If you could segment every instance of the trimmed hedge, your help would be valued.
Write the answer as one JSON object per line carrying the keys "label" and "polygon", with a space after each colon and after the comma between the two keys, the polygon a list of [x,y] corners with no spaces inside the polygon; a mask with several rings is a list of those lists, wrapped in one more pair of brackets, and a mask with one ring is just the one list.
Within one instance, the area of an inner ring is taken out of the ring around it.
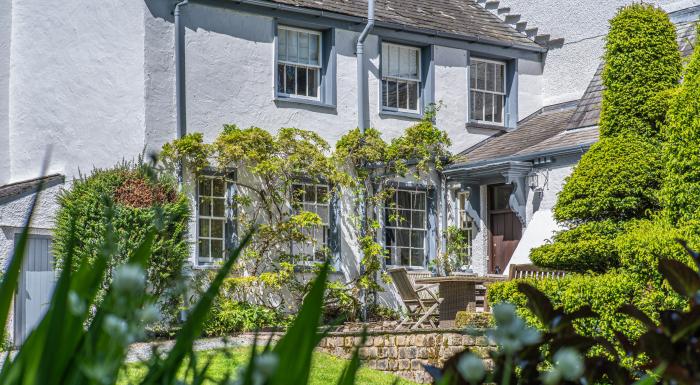
{"label": "trimmed hedge", "polygon": [[[114,229],[113,250],[114,258],[110,260],[103,287],[107,287],[114,267],[126,261],[130,253],[140,244],[159,213],[163,215],[154,242],[147,272],[149,292],[160,299],[161,303],[174,299],[162,297],[177,284],[189,255],[186,234],[190,211],[186,196],[177,193],[174,181],[158,177],[153,181],[144,167],[131,164],[122,164],[112,169],[95,171],[89,176],[75,181],[70,190],[65,191],[59,198],[60,209],[57,213],[53,247],[57,267],[61,268],[67,252],[66,247],[71,234],[71,222],[75,221],[76,248],[73,255],[75,268],[82,263],[93,263],[105,245],[105,232],[109,222]],[[112,207],[112,221],[108,221],[110,207]]]}
{"label": "trimmed hedge", "polygon": [[553,238],[553,242],[531,249],[530,258],[535,265],[551,269],[581,272],[593,271],[598,272],[604,272],[611,268],[619,266],[620,261],[614,240],[623,226],[616,222],[607,220],[598,222],[589,222],[558,233]]}
{"label": "trimmed hedge", "polygon": [[604,86],[600,125],[601,136],[609,137],[631,133],[647,137],[657,137],[659,129],[654,118],[657,114],[654,106],[646,102],[657,93],[676,86],[682,74],[682,63],[679,49],[676,39],[676,30],[664,10],[645,4],[634,4],[623,8],[610,22],[610,29],[606,39],[604,60],[605,66],[602,75],[602,81]]}
{"label": "trimmed hedge", "polygon": [[673,223],[686,223],[700,218],[700,153],[698,149],[700,145],[700,50],[695,50],[687,69],[683,85],[674,100],[667,116],[667,124],[662,131],[665,142],[663,150],[663,159],[665,166],[665,179],[661,195],[666,213]]}
{"label": "trimmed hedge", "polygon": [[618,221],[646,216],[648,210],[655,210],[660,207],[657,195],[662,179],[661,152],[659,146],[654,143],[635,136],[624,137],[604,138],[595,144],[583,156],[571,175],[567,178],[554,209],[554,216],[557,221],[577,223],[610,219]]}

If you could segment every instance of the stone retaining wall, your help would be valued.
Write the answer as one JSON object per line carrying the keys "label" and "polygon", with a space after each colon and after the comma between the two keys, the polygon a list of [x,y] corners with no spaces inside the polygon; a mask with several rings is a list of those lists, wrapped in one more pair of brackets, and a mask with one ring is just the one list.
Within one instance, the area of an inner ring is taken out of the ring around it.
{"label": "stone retaining wall", "polygon": [[[488,352],[494,348],[482,331],[472,331],[468,334],[463,330],[433,330],[422,331],[380,331],[368,332],[368,337],[364,346],[360,348],[360,355],[365,366],[377,370],[390,372],[410,380],[422,383],[430,383],[432,379],[423,368],[423,364],[441,366],[449,358],[468,347],[477,352],[484,358],[488,358]],[[350,359],[355,347],[361,343],[361,332],[337,332],[328,334],[321,342],[317,350],[345,359]]]}

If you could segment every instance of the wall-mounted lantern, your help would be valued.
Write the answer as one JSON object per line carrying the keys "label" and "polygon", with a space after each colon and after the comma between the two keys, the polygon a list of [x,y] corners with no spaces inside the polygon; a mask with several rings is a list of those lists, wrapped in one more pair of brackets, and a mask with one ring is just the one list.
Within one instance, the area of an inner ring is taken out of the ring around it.
{"label": "wall-mounted lantern", "polygon": [[534,190],[538,188],[539,186],[539,177],[537,172],[535,171],[531,171],[527,176],[527,182],[529,187]]}

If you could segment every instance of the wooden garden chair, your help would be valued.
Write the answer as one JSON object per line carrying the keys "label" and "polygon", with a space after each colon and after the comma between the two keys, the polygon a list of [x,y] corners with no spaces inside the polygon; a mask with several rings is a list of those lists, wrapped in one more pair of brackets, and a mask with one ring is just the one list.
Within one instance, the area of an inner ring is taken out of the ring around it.
{"label": "wooden garden chair", "polygon": [[[439,315],[438,308],[443,299],[436,295],[434,290],[438,285],[434,284],[430,285],[414,285],[411,281],[405,268],[396,268],[388,271],[408,312],[407,316],[402,320],[396,328],[397,330],[405,326],[412,325],[410,329],[416,329],[423,326],[426,322],[435,329],[436,325],[433,319]],[[420,295],[424,293],[428,293],[428,298],[424,298]]]}

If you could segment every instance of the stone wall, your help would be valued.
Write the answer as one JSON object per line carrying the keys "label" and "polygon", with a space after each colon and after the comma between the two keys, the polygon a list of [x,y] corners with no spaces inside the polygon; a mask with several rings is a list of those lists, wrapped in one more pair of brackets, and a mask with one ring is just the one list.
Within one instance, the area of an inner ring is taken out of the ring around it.
{"label": "stone wall", "polygon": [[[423,364],[441,366],[448,359],[468,347],[485,358],[494,347],[482,331],[471,331],[467,333],[461,329],[454,329],[436,330],[414,331],[380,331],[368,332],[368,337],[364,346],[360,348],[360,355],[365,366],[377,370],[390,372],[410,380],[422,383],[431,383],[431,378],[423,368]],[[361,343],[361,332],[337,332],[330,334],[321,341],[318,350],[345,359],[350,358],[356,346]]]}

